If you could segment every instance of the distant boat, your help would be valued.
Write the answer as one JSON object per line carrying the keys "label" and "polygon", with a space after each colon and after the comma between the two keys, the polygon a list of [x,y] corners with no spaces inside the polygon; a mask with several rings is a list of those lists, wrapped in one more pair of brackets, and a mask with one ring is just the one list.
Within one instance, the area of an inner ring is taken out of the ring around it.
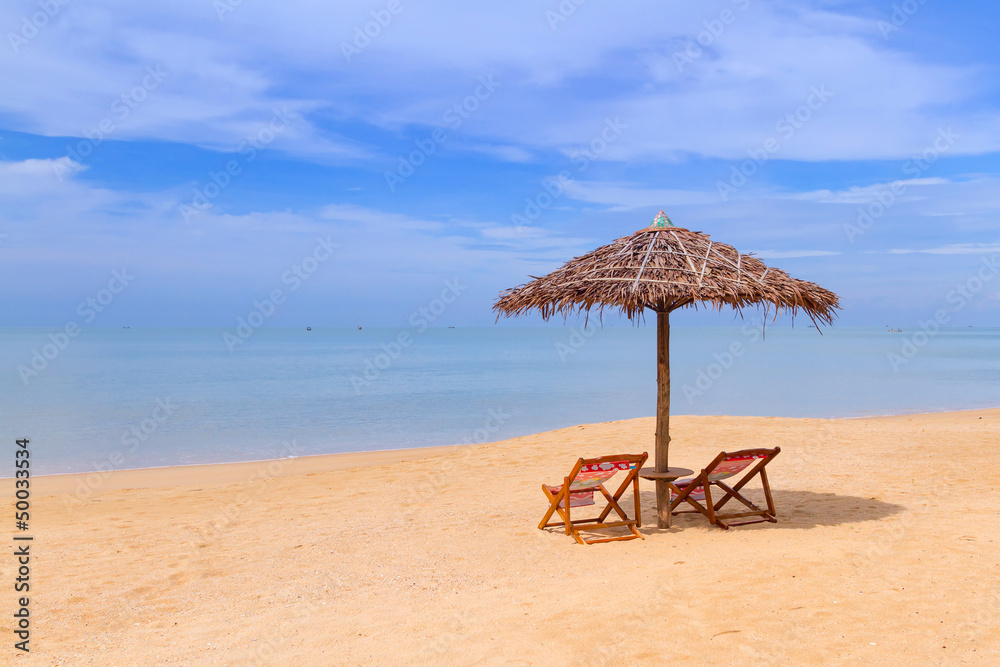
{"label": "distant boat", "polygon": [[902,329],[889,329],[888,332],[896,333],[898,332],[902,332]]}
{"label": "distant boat", "polygon": [[447,327],[450,329],[454,329],[456,327],[452,326]]}
{"label": "distant boat", "polygon": [[306,331],[310,331],[313,329],[310,327],[306,327]]}

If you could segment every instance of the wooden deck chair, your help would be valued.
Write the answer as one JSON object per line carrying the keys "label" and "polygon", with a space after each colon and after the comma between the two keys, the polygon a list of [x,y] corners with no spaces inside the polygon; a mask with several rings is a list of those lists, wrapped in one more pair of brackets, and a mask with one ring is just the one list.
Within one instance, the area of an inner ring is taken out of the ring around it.
{"label": "wooden deck chair", "polygon": [[[567,535],[572,535],[579,544],[587,544],[644,538],[636,529],[641,526],[639,491],[637,473],[647,458],[647,452],[640,455],[618,455],[589,459],[580,458],[561,485],[553,486],[543,484],[542,489],[550,505],[539,525],[539,529],[563,524]],[[594,491],[600,491],[608,503],[597,518],[571,519],[571,508],[595,504]],[[592,529],[628,526],[631,534],[586,541],[580,534],[578,526]],[[630,520],[618,502],[631,483],[633,490],[635,518]],[[614,494],[609,494],[604,484],[620,471],[627,471],[625,478]],[[620,521],[606,522],[612,509],[620,516]],[[562,520],[548,523],[554,512],[558,513]],[[570,500],[566,504],[567,494]]]}
{"label": "wooden deck chair", "polygon": [[[779,447],[772,449],[748,449],[730,453],[722,452],[698,475],[691,479],[668,482],[672,498],[670,509],[673,514],[698,512],[706,516],[711,523],[725,529],[733,526],[764,522],[776,522],[776,514],[766,473],[765,467],[780,451]],[[761,509],[740,493],[746,484],[756,476],[760,476],[767,505],[767,509]],[[734,497],[750,510],[747,511],[719,515],[719,510]],[[739,482],[731,486],[721,481],[739,474],[749,468]],[[695,510],[679,511],[675,509],[685,502],[693,506]],[[721,490],[721,495],[717,501],[713,500],[712,486]],[[733,523],[730,519],[739,519],[747,517],[759,517],[755,519]]]}

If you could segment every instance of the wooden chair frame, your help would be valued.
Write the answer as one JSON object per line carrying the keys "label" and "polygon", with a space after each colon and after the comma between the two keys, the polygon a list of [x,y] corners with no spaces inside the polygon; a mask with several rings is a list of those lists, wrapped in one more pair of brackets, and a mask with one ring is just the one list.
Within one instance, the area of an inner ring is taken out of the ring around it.
{"label": "wooden chair frame", "polygon": [[[555,493],[550,491],[548,485],[542,485],[542,490],[550,504],[538,527],[542,529],[563,524],[566,535],[572,535],[579,544],[589,544],[645,538],[638,532],[637,527],[641,527],[641,506],[639,494],[638,477],[639,470],[648,458],[648,453],[638,455],[618,455],[587,459],[582,458],[577,461],[570,474],[566,476],[559,491]],[[613,495],[609,493],[602,483],[590,490],[599,490],[607,501],[607,505],[597,518],[571,519],[570,495],[572,483],[585,465],[626,461],[631,464],[624,480]],[[592,529],[619,527],[626,526],[632,534],[590,540],[586,540],[581,536],[579,526]],[[633,488],[635,519],[630,519],[620,505],[619,500],[630,484]],[[605,521],[613,509],[622,520],[610,522]],[[562,520],[549,523],[553,513],[558,513]],[[563,501],[563,507],[558,506]]]}
{"label": "wooden chair frame", "polygon": [[[725,529],[734,526],[765,522],[776,523],[776,513],[766,472],[765,467],[780,451],[779,446],[772,449],[750,449],[733,452],[722,452],[704,469],[695,477],[685,484],[680,485],[676,482],[668,482],[670,490],[676,495],[670,506],[671,514],[693,513],[697,512],[706,516],[712,524]],[[755,455],[762,457],[745,472],[739,482],[731,486],[720,480],[710,480],[709,476],[720,463],[731,457]],[[761,509],[740,493],[744,486],[756,476],[760,476],[767,505],[767,509]],[[719,510],[734,497],[751,510],[719,515]],[[704,489],[705,501],[704,506],[689,494],[699,487]],[[725,493],[717,503],[712,501],[711,486],[717,487]],[[694,510],[679,511],[675,509],[685,502],[693,506]],[[733,523],[730,519],[739,519],[754,516],[761,518]]]}

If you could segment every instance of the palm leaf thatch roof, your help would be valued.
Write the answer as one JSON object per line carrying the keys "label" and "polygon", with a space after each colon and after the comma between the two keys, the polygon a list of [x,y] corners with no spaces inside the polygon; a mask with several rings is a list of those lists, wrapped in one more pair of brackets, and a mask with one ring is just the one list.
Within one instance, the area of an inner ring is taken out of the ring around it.
{"label": "palm leaf thatch roof", "polygon": [[517,316],[536,308],[545,320],[557,313],[565,316],[597,307],[600,313],[606,307],[617,308],[630,319],[648,309],[665,312],[702,303],[719,309],[728,305],[739,310],[746,306],[772,306],[796,314],[800,308],[815,322],[830,324],[839,306],[837,295],[813,283],[793,278],[782,270],[767,266],[757,258],[739,252],[731,246],[711,240],[709,235],[675,226],[661,210],[652,225],[570,261],[554,272],[502,293],[493,308],[499,315]]}

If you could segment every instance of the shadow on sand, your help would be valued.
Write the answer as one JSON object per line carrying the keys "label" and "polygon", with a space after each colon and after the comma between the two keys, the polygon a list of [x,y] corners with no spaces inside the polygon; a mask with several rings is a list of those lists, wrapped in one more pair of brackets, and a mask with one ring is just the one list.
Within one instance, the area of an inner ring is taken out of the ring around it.
{"label": "shadow on sand", "polygon": [[[816,527],[833,526],[879,520],[898,514],[906,510],[904,506],[886,502],[877,499],[800,490],[771,490],[777,514],[777,523],[764,522],[732,527],[732,530],[808,529]],[[641,491],[640,496],[642,519],[641,533],[646,536],[661,532],[656,527],[656,501],[654,491]],[[722,531],[712,526],[702,514],[692,513],[674,516],[671,531],[702,528]],[[583,528],[581,532],[586,539],[624,535],[629,534],[626,528],[603,529],[596,531]],[[765,506],[763,492],[751,490],[745,494],[749,500],[761,507]],[[731,501],[723,508],[723,512],[735,512],[742,506],[736,501]],[[627,514],[632,515],[631,496],[629,494],[622,504]],[[547,529],[562,533],[562,527]],[[613,515],[608,520],[618,520]]]}
{"label": "shadow on sand", "polygon": [[[806,529],[823,526],[832,526],[884,519],[904,511],[904,506],[869,498],[801,490],[787,490],[771,489],[776,511],[777,523],[768,522],[738,527],[745,530],[768,528]],[[642,508],[643,530],[655,530],[656,514],[655,492],[643,491],[640,495]],[[679,514],[673,517],[674,529],[700,526],[711,527],[706,518],[700,514]],[[749,500],[761,507],[765,506],[763,494],[760,490],[745,493]],[[723,513],[737,511],[743,505],[732,499],[723,509]]]}

